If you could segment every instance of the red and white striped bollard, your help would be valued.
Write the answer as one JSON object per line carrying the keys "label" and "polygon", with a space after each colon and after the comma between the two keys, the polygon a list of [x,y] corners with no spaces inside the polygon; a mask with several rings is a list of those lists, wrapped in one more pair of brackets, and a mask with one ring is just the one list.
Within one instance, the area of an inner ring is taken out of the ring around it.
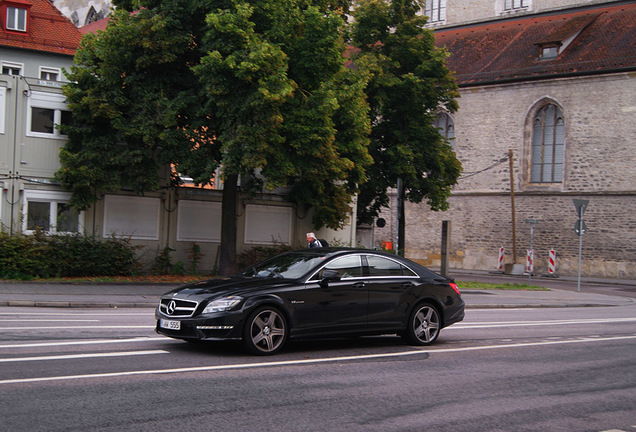
{"label": "red and white striped bollard", "polygon": [[500,247],[499,251],[498,262],[498,269],[499,271],[503,271],[504,263],[504,254],[505,250],[504,247]]}
{"label": "red and white striped bollard", "polygon": [[554,276],[555,272],[555,267],[556,251],[552,249],[552,250],[549,251],[549,255],[548,270],[549,276]]}
{"label": "red and white striped bollard", "polygon": [[527,260],[526,269],[529,274],[532,274],[534,270],[533,257],[534,259],[534,250],[532,249],[528,249],[527,252]]}

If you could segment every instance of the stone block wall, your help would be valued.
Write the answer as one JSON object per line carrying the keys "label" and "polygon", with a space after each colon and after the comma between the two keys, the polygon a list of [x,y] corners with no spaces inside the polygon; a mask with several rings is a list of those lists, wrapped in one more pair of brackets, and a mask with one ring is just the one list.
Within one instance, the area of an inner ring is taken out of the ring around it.
{"label": "stone block wall", "polygon": [[[459,111],[452,115],[456,132],[455,149],[464,169],[464,174],[455,187],[446,212],[432,212],[426,204],[406,204],[406,256],[430,266],[439,266],[440,254],[441,220],[451,220],[451,268],[496,270],[499,247],[506,248],[506,262],[513,263],[511,188],[509,162],[503,159],[513,149],[513,177],[515,201],[517,262],[525,265],[526,251],[530,245],[530,225],[525,219],[533,218],[541,221],[534,226],[535,273],[548,273],[548,253],[553,248],[557,253],[557,274],[577,275],[579,238],[573,231],[577,216],[572,199],[584,199],[590,202],[584,217],[588,230],[583,237],[582,274],[599,277],[636,278],[636,120],[636,74],[627,73],[511,85],[467,88],[462,90]],[[532,117],[537,108],[547,101],[561,107],[565,120],[566,147],[563,183],[554,184],[529,184]]]}
{"label": "stone block wall", "polygon": [[504,11],[504,0],[447,0],[446,21],[443,25],[454,25],[471,22],[487,20],[495,18],[531,13],[537,13],[546,11],[579,6],[585,6],[603,3],[609,3],[612,1],[604,0],[528,0],[529,5],[525,9],[510,11]]}

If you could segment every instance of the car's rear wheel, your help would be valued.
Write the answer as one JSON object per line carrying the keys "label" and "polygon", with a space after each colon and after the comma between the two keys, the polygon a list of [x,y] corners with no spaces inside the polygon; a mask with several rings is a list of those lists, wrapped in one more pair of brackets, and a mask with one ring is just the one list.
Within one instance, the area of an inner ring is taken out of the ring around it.
{"label": "car's rear wheel", "polygon": [[427,303],[416,306],[410,317],[404,338],[406,342],[412,345],[429,345],[435,342],[441,330],[441,321],[439,312],[433,305]]}
{"label": "car's rear wheel", "polygon": [[287,339],[288,335],[286,320],[280,311],[272,307],[262,307],[255,310],[249,317],[244,328],[243,341],[245,348],[250,352],[257,355],[269,355],[274,354],[281,350]]}

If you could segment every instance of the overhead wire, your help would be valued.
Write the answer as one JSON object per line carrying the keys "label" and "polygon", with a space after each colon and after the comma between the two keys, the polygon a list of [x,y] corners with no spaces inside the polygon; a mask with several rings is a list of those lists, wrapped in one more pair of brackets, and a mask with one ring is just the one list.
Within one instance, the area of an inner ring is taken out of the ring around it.
{"label": "overhead wire", "polygon": [[465,173],[468,175],[462,175],[461,174],[460,179],[465,179],[484,172],[494,168],[499,165],[509,160],[509,156],[507,154],[505,157],[501,158],[497,161],[487,167],[484,168],[477,171]]}

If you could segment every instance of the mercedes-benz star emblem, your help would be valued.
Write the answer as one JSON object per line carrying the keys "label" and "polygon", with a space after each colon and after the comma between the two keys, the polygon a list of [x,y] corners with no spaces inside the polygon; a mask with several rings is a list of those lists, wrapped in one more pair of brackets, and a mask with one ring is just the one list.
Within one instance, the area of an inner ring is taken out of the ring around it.
{"label": "mercedes-benz star emblem", "polygon": [[168,305],[167,310],[168,315],[172,315],[175,312],[176,308],[176,303],[173,299]]}

